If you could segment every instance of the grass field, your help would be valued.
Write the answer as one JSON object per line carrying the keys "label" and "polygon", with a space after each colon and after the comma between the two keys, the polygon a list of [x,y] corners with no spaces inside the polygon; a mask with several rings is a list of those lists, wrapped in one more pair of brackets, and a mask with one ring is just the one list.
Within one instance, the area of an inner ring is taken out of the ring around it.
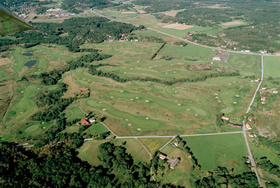
{"label": "grass field", "polygon": [[147,139],[143,138],[145,139],[141,138],[143,139],[139,139],[151,153],[155,153],[157,151],[165,144],[171,139],[169,138],[145,138]]}
{"label": "grass field", "polygon": [[193,165],[191,161],[190,156],[185,152],[173,146],[169,145],[168,145],[161,151],[164,153],[171,159],[180,158],[180,162],[179,163],[174,170],[170,169],[164,173],[163,177],[157,177],[157,178],[165,183],[170,183],[186,187],[190,187],[192,186],[191,181],[192,177],[196,176],[196,172],[191,172],[191,169]]}
{"label": "grass field", "polygon": [[267,78],[271,76],[271,77],[276,78],[276,77],[279,78],[280,76],[279,72],[280,68],[280,57],[269,57],[265,56],[264,59],[264,77]]}
{"label": "grass field", "polygon": [[219,166],[224,166],[229,169],[234,168],[236,172],[243,172],[246,168],[242,161],[242,157],[247,156],[246,148],[244,140],[243,135],[239,134],[232,134],[230,135],[207,136],[195,137],[185,137],[184,139],[187,143],[194,155],[198,160],[198,162],[201,166],[203,170],[210,170],[214,169]]}
{"label": "grass field", "polygon": [[236,54],[230,54],[230,55],[227,61],[229,65],[230,65],[234,68],[240,70],[247,70],[256,71],[261,70],[261,57],[256,55],[252,55]]}
{"label": "grass field", "polygon": [[[136,139],[120,139],[116,140],[111,141],[117,145],[125,147],[127,149],[126,151],[132,155],[135,162],[143,161],[144,162],[148,162],[150,158],[148,154],[141,145]],[[98,152],[98,146],[103,143],[107,142],[109,141],[105,140],[99,141],[96,140],[92,141],[88,141],[84,143],[82,147],[78,149],[79,155],[78,155],[82,160],[86,161],[95,166],[99,165],[102,163],[101,162],[98,158],[99,153]]]}

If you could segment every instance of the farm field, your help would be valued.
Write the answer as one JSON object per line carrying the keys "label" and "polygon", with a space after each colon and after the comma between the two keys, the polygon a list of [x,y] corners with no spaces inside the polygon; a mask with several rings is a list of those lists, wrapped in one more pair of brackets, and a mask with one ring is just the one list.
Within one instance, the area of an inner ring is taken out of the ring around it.
{"label": "farm field", "polygon": [[244,172],[247,168],[244,163],[243,157],[247,156],[247,152],[245,144],[243,134],[232,134],[230,135],[222,135],[208,136],[192,137],[188,137],[182,138],[187,142],[187,146],[189,146],[194,155],[198,160],[198,162],[203,170],[210,170],[214,169],[219,166],[223,166],[229,168],[234,168],[236,172]]}
{"label": "farm field", "polygon": [[280,76],[279,72],[280,68],[280,57],[266,57],[265,55],[264,60],[264,77],[266,78],[271,77],[275,78],[279,78]]}

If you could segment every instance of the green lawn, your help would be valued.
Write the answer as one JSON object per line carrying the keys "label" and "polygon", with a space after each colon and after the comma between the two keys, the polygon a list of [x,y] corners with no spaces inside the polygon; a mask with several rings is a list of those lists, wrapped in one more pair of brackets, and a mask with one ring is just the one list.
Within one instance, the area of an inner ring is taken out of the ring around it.
{"label": "green lawn", "polygon": [[244,138],[242,134],[231,134],[229,135],[222,135],[208,136],[192,137],[188,137],[182,138],[187,142],[187,146],[189,146],[194,155],[198,160],[198,162],[201,166],[203,170],[210,170],[214,169],[219,166],[224,166],[230,169],[233,168],[236,170],[241,172],[245,170],[245,167],[243,163],[242,157],[247,156],[246,146],[245,143]]}
{"label": "green lawn", "polygon": [[280,76],[279,69],[280,71],[280,57],[273,57],[265,56],[264,59],[264,77],[267,78],[271,76],[272,77],[277,78],[275,77],[279,78]]}
{"label": "green lawn", "polygon": [[256,71],[261,70],[261,57],[257,55],[251,55],[239,54],[235,54],[231,53],[227,61],[229,65],[236,69],[241,70],[247,70]]}

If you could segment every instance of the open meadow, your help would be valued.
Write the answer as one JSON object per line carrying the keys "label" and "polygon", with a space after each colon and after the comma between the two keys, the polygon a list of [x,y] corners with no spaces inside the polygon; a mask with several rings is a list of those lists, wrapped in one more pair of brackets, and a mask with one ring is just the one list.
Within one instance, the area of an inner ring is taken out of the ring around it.
{"label": "open meadow", "polygon": [[189,146],[194,155],[198,160],[198,164],[200,164],[203,170],[212,170],[220,166],[230,168],[234,168],[236,172],[242,172],[246,171],[247,167],[244,163],[245,162],[242,158],[247,156],[246,146],[244,140],[243,134],[232,134],[230,135],[222,135],[208,136],[192,137],[188,137],[182,138],[187,142],[187,146]]}
{"label": "open meadow", "polygon": [[273,57],[265,56],[264,59],[264,77],[266,78],[271,77],[275,78],[279,78],[280,76],[279,72],[280,68],[280,57]]}

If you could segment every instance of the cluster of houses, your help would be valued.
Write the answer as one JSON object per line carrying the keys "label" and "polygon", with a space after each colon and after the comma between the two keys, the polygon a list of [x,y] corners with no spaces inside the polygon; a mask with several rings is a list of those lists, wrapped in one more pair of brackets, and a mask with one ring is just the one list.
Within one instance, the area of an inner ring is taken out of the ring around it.
{"label": "cluster of houses", "polygon": [[278,94],[278,91],[275,89],[273,89],[261,88],[259,92],[262,96],[263,95],[262,97],[261,95],[261,103],[264,104],[265,104],[266,98],[264,95],[268,94],[266,93],[274,94]]}
{"label": "cluster of houses", "polygon": [[175,167],[179,162],[180,161],[179,158],[173,159],[168,158],[166,155],[162,154],[160,154],[159,158],[160,156],[160,159],[167,161],[169,164],[170,162],[170,168],[172,169],[176,168]]}
{"label": "cluster of houses", "polygon": [[[243,126],[235,123],[229,122],[228,125],[232,127],[238,128],[242,128]],[[228,121],[230,120],[230,117],[226,116],[222,116],[222,119]]]}
{"label": "cluster of houses", "polygon": [[265,50],[261,50],[257,51],[263,54],[276,55],[280,55],[280,52],[269,53]]}

